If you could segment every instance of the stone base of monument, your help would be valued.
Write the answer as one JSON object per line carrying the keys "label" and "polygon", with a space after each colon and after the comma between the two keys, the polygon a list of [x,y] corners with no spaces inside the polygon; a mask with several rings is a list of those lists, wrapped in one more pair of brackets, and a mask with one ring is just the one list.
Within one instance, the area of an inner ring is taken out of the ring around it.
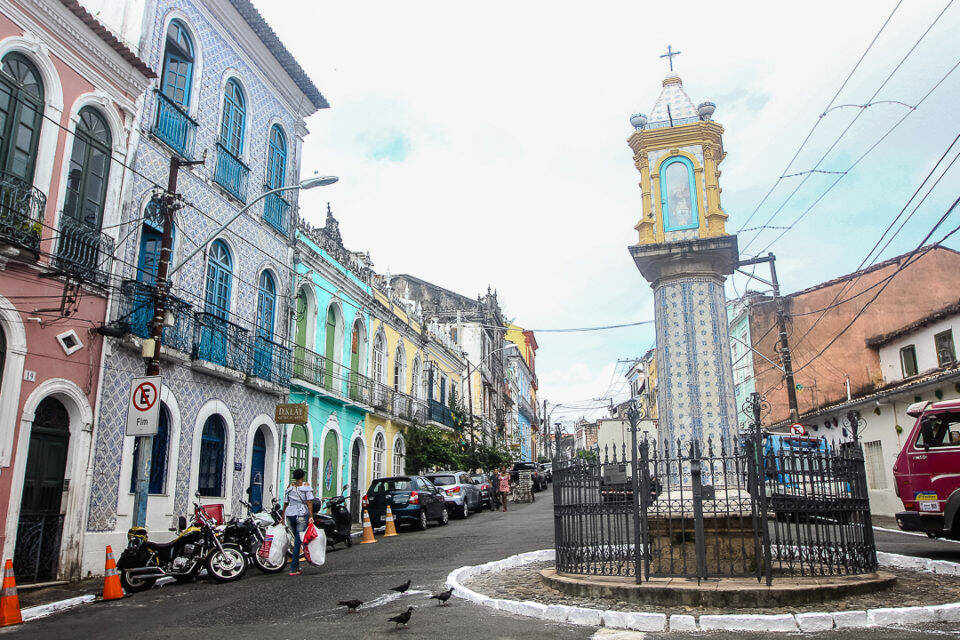
{"label": "stone base of monument", "polygon": [[828,603],[847,596],[872,592],[892,586],[896,580],[896,575],[883,571],[857,575],[814,577],[776,578],[770,587],[754,578],[725,578],[698,581],[694,578],[654,578],[637,584],[634,578],[562,574],[553,569],[545,569],[540,572],[541,579],[549,586],[569,595],[587,598],[611,598],[625,601],[665,606],[714,607],[778,607],[823,602]]}

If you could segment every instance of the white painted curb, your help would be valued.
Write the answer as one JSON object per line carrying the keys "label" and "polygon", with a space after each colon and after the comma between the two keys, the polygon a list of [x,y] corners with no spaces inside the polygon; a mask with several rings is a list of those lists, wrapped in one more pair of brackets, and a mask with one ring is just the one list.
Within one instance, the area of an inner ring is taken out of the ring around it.
{"label": "white painted curb", "polygon": [[21,609],[21,615],[24,622],[43,617],[81,605],[96,600],[96,596],[90,594],[27,608]]}
{"label": "white painted curb", "polygon": [[[843,628],[886,627],[938,622],[960,622],[960,602],[925,606],[870,609],[863,611],[810,612],[795,614],[746,615],[740,614],[712,615],[669,615],[652,612],[632,612],[592,609],[562,605],[544,605],[536,602],[494,599],[466,588],[462,582],[478,575],[555,559],[555,552],[552,548],[519,554],[480,565],[459,567],[447,575],[446,586],[454,589],[454,595],[481,605],[519,615],[532,617],[554,622],[640,631],[702,631],[817,632]],[[960,577],[960,564],[951,562],[882,552],[877,552],[878,563],[885,566]]]}

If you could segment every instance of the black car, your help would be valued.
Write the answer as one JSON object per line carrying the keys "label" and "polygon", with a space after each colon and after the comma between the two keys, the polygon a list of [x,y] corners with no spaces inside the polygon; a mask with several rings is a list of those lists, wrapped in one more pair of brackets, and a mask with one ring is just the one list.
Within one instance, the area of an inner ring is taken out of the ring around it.
{"label": "black car", "polygon": [[511,482],[515,485],[519,480],[519,473],[522,471],[528,471],[532,472],[533,492],[540,491],[547,489],[547,482],[539,464],[532,462],[515,462],[510,472]]}
{"label": "black car", "polygon": [[397,476],[374,480],[362,500],[364,508],[368,511],[373,527],[378,527],[384,525],[387,505],[389,505],[396,524],[411,524],[421,530],[427,529],[428,520],[434,520],[440,525],[446,525],[450,519],[443,492],[427,479],[421,476]]}

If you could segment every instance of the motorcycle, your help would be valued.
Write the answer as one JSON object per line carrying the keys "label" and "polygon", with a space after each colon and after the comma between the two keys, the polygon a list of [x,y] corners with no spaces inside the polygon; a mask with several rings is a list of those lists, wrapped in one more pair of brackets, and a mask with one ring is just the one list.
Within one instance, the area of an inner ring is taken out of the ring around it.
{"label": "motorcycle", "polygon": [[[314,514],[314,524],[325,532],[327,541],[331,549],[336,543],[344,542],[347,547],[352,547],[352,539],[351,534],[352,526],[351,515],[345,505],[346,497],[339,495],[315,501]],[[321,509],[325,505],[331,513],[321,513]],[[349,488],[345,485],[344,489]]]}
{"label": "motorcycle", "polygon": [[236,546],[222,543],[215,529],[215,522],[198,504],[194,503],[195,521],[187,528],[184,517],[180,518],[178,536],[170,542],[162,543],[148,540],[148,531],[143,527],[131,527],[128,531],[128,544],[116,564],[123,589],[129,593],[149,590],[159,578],[170,576],[181,582],[189,582],[195,580],[202,567],[218,582],[230,582],[240,579],[246,571],[247,563],[242,550]]}
{"label": "motorcycle", "polygon": [[222,543],[236,546],[243,551],[246,559],[264,573],[280,573],[286,565],[286,559],[278,565],[270,563],[268,557],[262,556],[260,552],[265,539],[264,534],[265,528],[279,522],[280,518],[275,512],[279,512],[279,505],[275,502],[272,510],[267,518],[260,515],[264,512],[253,513],[249,503],[240,500],[240,504],[247,508],[247,517],[243,519],[237,518],[232,519],[221,528]]}

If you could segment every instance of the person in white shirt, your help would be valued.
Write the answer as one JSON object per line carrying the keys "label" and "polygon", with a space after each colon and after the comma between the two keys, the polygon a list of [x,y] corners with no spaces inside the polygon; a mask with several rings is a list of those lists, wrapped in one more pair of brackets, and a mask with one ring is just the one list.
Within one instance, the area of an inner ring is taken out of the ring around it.
{"label": "person in white shirt", "polygon": [[290,576],[298,576],[302,574],[299,564],[302,536],[313,517],[313,503],[314,497],[312,489],[305,481],[306,474],[303,469],[295,469],[292,473],[293,482],[286,488],[285,499],[284,515],[289,526],[293,532],[294,538]]}

